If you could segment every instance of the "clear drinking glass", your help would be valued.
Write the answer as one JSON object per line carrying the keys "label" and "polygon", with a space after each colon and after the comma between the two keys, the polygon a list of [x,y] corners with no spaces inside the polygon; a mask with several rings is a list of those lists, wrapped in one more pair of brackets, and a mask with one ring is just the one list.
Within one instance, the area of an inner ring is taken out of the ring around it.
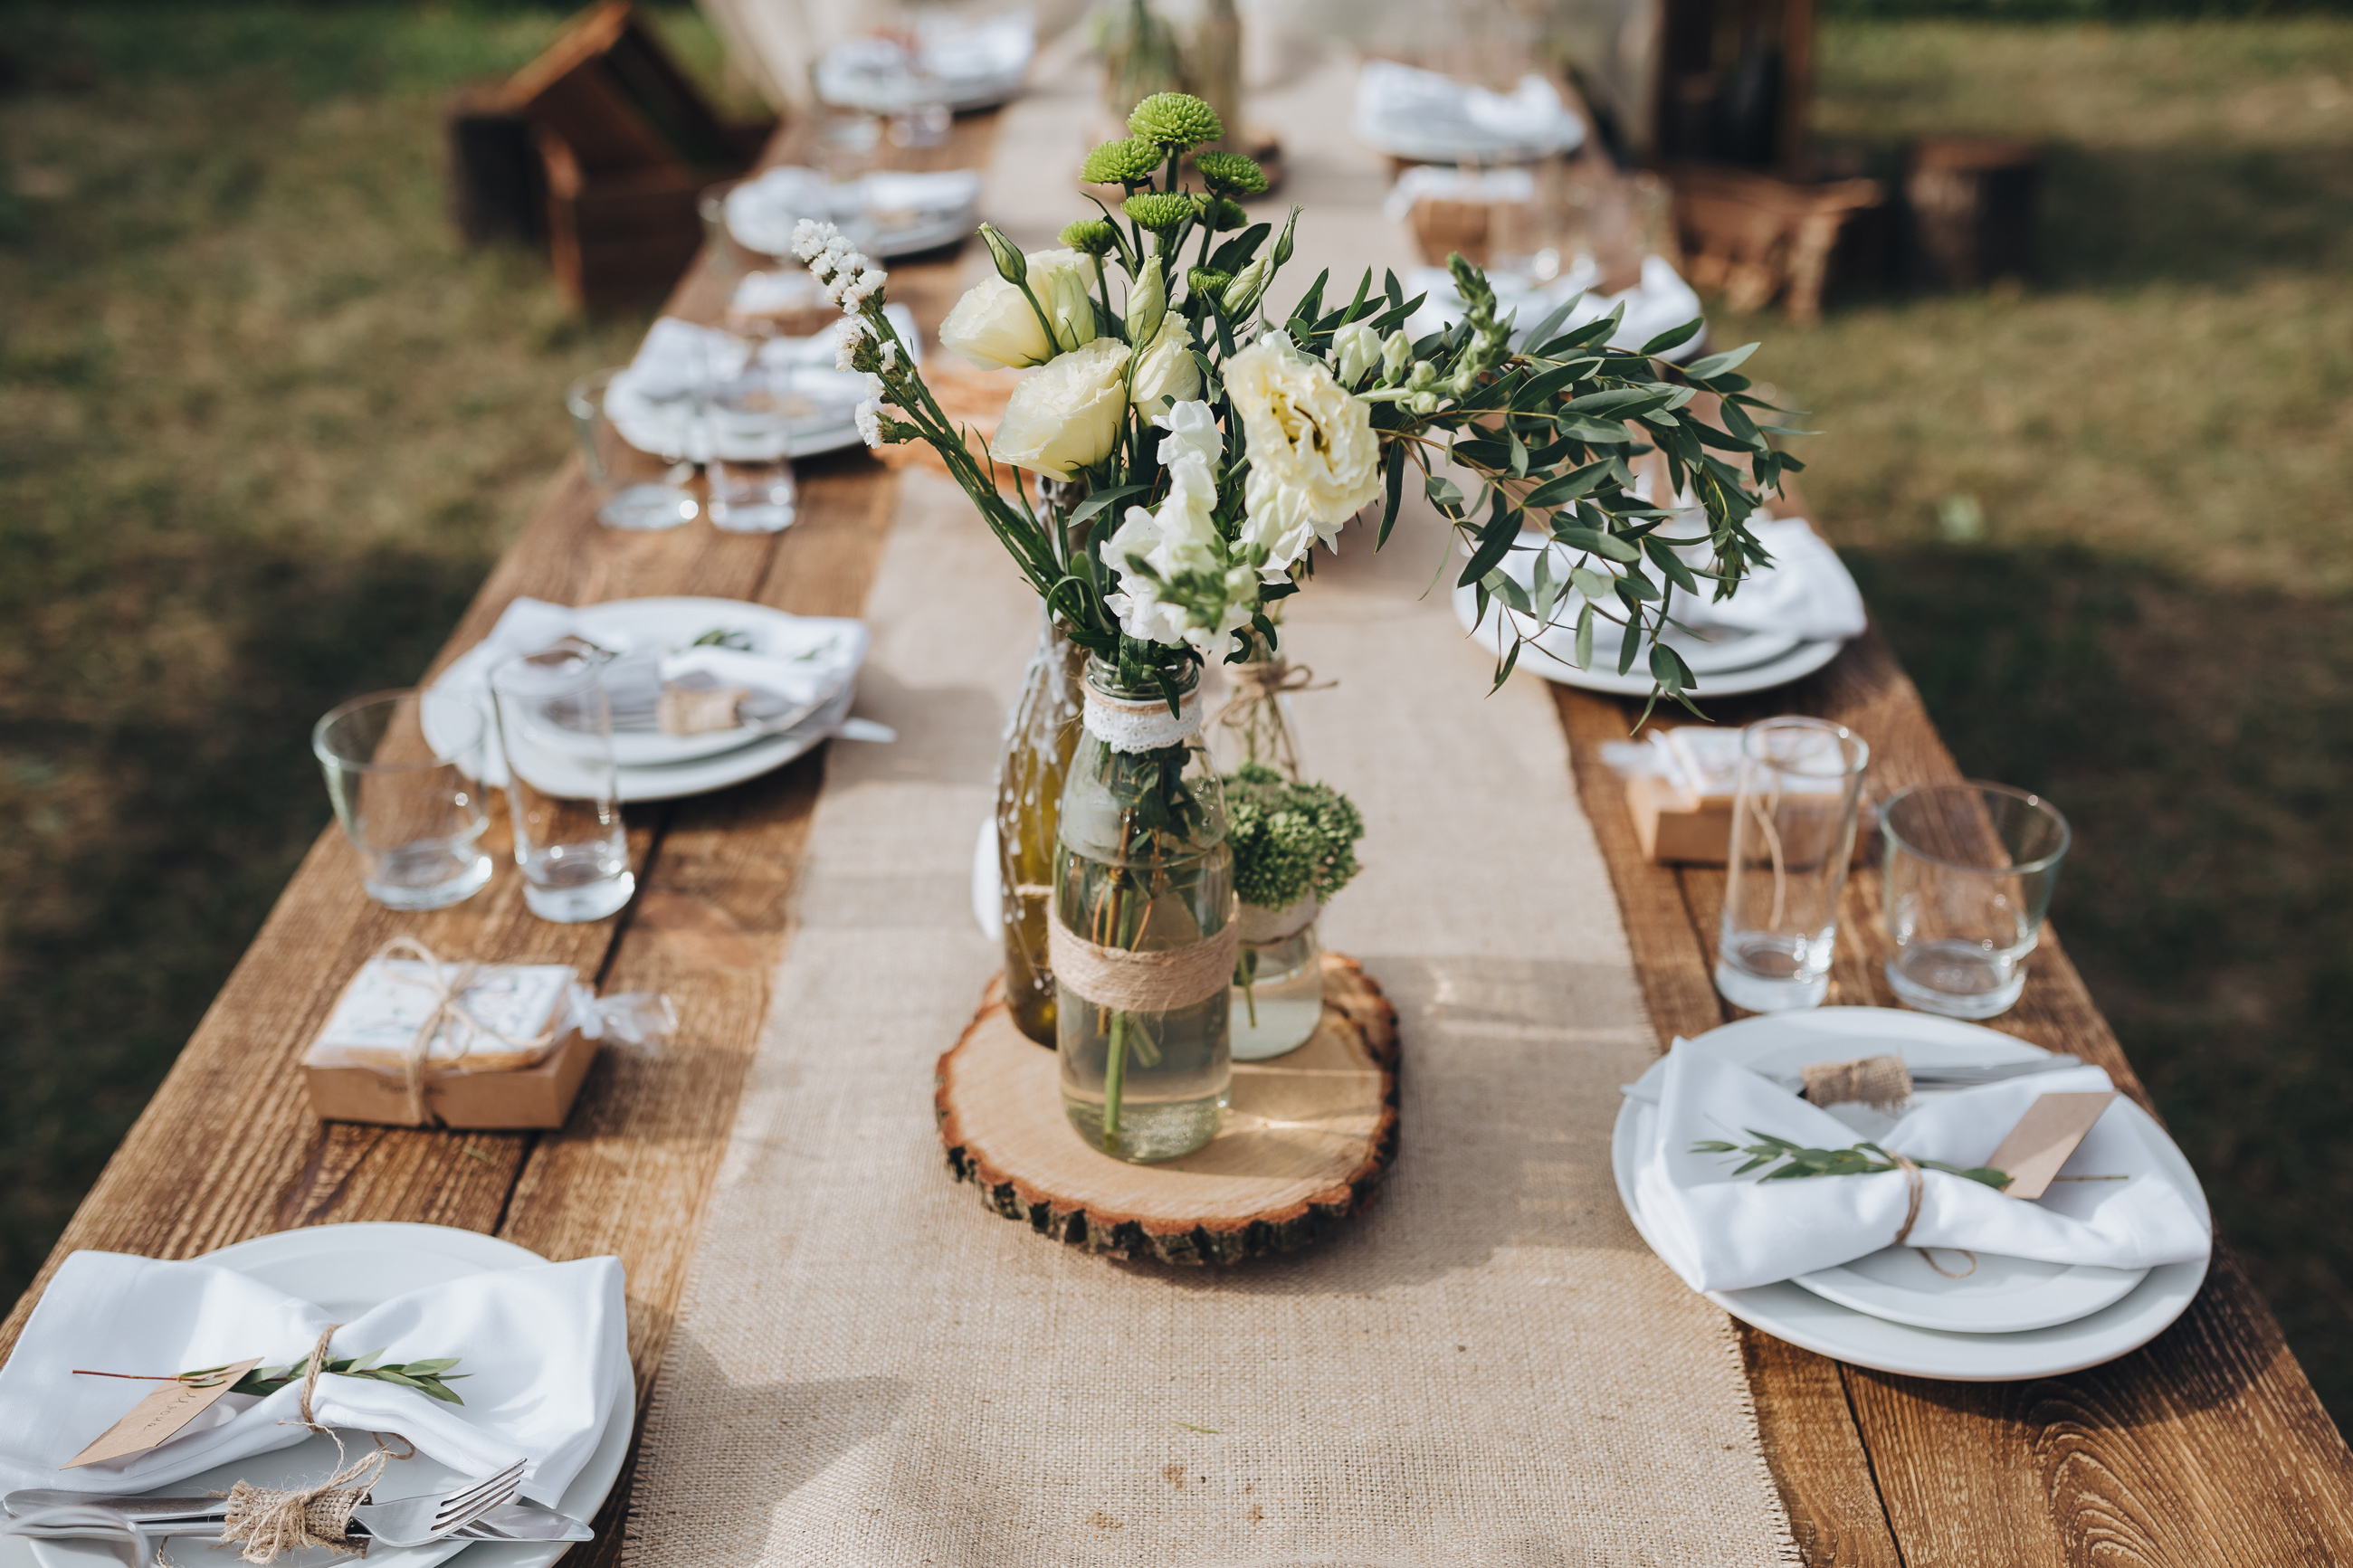
{"label": "clear drinking glass", "polygon": [[1234,1061],[1261,1061],[1281,1057],[1306,1043],[1320,1025],[1323,1010],[1323,975],[1314,895],[1289,910],[1267,910],[1245,904],[1239,908],[1240,942],[1234,984],[1229,992],[1229,1054]]}
{"label": "clear drinking glass", "polygon": [[1884,845],[1883,918],[1892,950],[1884,973],[1899,998],[1909,1006],[1951,1017],[1978,1020],[2003,1013],[2017,1002],[2026,980],[2022,961],[2035,946],[2073,832],[2062,815],[2036,795],[2004,785],[1971,781],[1964,784],[1912,785],[1890,797],[1880,815]]}
{"label": "clear drinking glass", "polygon": [[491,680],[509,774],[508,794],[514,831],[516,861],[524,877],[526,903],[541,918],[567,923],[601,919],[621,910],[635,891],[624,827],[617,800],[610,700],[602,680],[603,659],[561,647],[511,660],[493,670]]}
{"label": "clear drinking glass", "polygon": [[790,525],[797,516],[796,483],[788,455],[795,411],[807,409],[808,400],[795,394],[790,365],[768,366],[754,362],[739,375],[713,385],[705,406],[712,456],[706,465],[709,517],[714,527],[731,532],[776,532]]}
{"label": "clear drinking glass", "polygon": [[1818,1006],[1826,995],[1834,947],[1839,900],[1852,858],[1862,781],[1868,763],[1869,747],[1845,728],[1824,721],[1792,717],[1766,721],[1746,727],[1729,839],[1727,874],[1715,981],[1725,998],[1751,1011],[1768,1012]]}
{"label": "clear drinking glass", "polygon": [[566,405],[573,417],[587,478],[598,494],[597,520],[608,526],[631,531],[660,531],[693,521],[701,508],[685,481],[691,476],[691,464],[683,460],[691,415],[681,416],[680,451],[664,457],[640,450],[623,437],[607,411],[607,395],[617,369],[607,369],[578,379],[566,391]]}
{"label": "clear drinking glass", "polygon": [[734,239],[726,211],[727,198],[743,181],[730,180],[705,186],[697,199],[704,237],[703,257],[712,277],[723,279],[735,279],[750,269],[746,260],[753,255]]}
{"label": "clear drinking glass", "polygon": [[480,781],[487,721],[472,702],[448,694],[400,689],[355,698],[332,710],[314,725],[312,742],[340,825],[363,862],[364,885],[370,896],[391,909],[429,910],[459,902],[484,886],[492,875],[492,860],[480,843],[488,824]]}

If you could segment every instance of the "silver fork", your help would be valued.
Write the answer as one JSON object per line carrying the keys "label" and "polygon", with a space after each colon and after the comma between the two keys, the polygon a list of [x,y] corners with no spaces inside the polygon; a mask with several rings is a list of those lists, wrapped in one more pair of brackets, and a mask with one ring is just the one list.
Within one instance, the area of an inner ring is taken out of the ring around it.
{"label": "silver fork", "polygon": [[524,1465],[520,1459],[502,1471],[451,1491],[353,1507],[350,1517],[364,1526],[371,1536],[395,1547],[423,1545],[457,1532],[487,1512],[511,1500],[519,1487]]}

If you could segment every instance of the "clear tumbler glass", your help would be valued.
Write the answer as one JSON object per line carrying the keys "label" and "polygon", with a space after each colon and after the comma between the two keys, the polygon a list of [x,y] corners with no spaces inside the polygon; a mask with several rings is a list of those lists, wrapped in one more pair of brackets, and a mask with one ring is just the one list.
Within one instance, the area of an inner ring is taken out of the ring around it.
{"label": "clear tumbler glass", "polygon": [[2008,786],[1973,781],[1962,784],[1914,785],[1891,796],[1881,813],[1885,860],[1883,918],[1892,950],[1884,972],[1900,1000],[1915,1008],[1956,1018],[1978,1019],[1998,1016],[2014,1005],[2024,988],[2023,958],[2035,948],[2072,833],[2063,816],[2038,795]]}
{"label": "clear tumbler glass", "polygon": [[1715,981],[1725,998],[1752,1011],[1769,1012],[1819,1006],[1826,995],[1835,941],[1839,900],[1852,853],[1861,786],[1870,753],[1866,743],[1841,725],[1810,718],[1779,718],[1750,725],[1742,732],[1742,755],[1729,839],[1727,875]]}
{"label": "clear tumbler glass", "polygon": [[480,843],[488,824],[480,781],[486,720],[470,701],[447,694],[400,689],[355,698],[332,710],[315,724],[311,740],[339,821],[363,864],[364,886],[370,896],[389,908],[412,911],[437,909],[460,901],[483,887],[492,875],[492,860]]}
{"label": "clear tumbler glass", "polygon": [[617,803],[609,698],[602,680],[602,659],[561,647],[508,661],[491,674],[500,734],[509,771],[508,794],[514,831],[516,861],[524,877],[526,903],[536,915],[554,921],[575,922],[603,919],[624,907],[635,890],[624,827]]}
{"label": "clear tumbler glass", "polygon": [[678,426],[678,449],[661,457],[638,449],[624,437],[606,409],[607,395],[617,370],[609,368],[578,379],[566,391],[566,407],[572,416],[586,476],[598,495],[597,521],[613,528],[642,531],[668,530],[692,521],[702,509],[688,484],[693,468],[686,454],[692,438],[693,415],[683,410],[673,422]]}

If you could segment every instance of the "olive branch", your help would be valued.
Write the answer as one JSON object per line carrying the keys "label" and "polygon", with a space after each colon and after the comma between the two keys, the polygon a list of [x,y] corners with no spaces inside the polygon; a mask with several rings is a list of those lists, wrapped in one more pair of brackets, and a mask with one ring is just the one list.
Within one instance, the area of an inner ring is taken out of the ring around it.
{"label": "olive branch", "polygon": [[[1786,1162],[1759,1177],[1760,1181],[1819,1176],[1879,1173],[1901,1169],[1895,1158],[1877,1143],[1863,1142],[1844,1149],[1810,1148],[1751,1129],[1746,1131],[1757,1143],[1744,1145],[1715,1140],[1701,1141],[1692,1145],[1693,1153],[1744,1154],[1749,1157],[1732,1173],[1736,1176],[1779,1161]],[[1990,1167],[1964,1168],[1940,1161],[1904,1157],[1920,1169],[1942,1171],[2003,1192],[2014,1180],[2010,1174]]]}
{"label": "olive branch", "polygon": [[[447,1384],[470,1374],[451,1373],[461,1358],[437,1358],[401,1363],[375,1364],[384,1352],[381,1348],[361,1356],[328,1360],[321,1366],[321,1373],[367,1379],[412,1389],[441,1402],[462,1405],[464,1402]],[[245,1373],[227,1392],[262,1397],[308,1378],[311,1357],[306,1355],[288,1366],[258,1366]],[[226,1364],[164,1376],[75,1369],[75,1375],[97,1375],[144,1381],[174,1382],[204,1391],[219,1387],[232,1368]]]}

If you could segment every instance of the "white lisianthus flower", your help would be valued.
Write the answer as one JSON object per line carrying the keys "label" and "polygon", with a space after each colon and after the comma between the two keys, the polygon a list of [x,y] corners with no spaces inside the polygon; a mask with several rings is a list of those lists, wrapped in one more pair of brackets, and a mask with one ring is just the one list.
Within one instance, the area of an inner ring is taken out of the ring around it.
{"label": "white lisianthus flower", "polygon": [[1246,484],[1243,543],[1266,551],[1262,573],[1268,582],[1280,580],[1316,538],[1335,546],[1339,527],[1381,491],[1379,449],[1367,405],[1345,391],[1321,362],[1297,356],[1287,339],[1273,333],[1225,362],[1225,388],[1243,425],[1250,471]]}
{"label": "white lisianthus flower", "polygon": [[1198,367],[1193,356],[1190,330],[1183,319],[1173,312],[1165,317],[1158,332],[1138,360],[1132,390],[1134,405],[1150,416],[1165,415],[1173,405],[1198,397],[1202,387]]}
{"label": "white lisianthus flower", "polygon": [[1128,636],[1168,645],[1189,643],[1208,657],[1220,656],[1232,632],[1249,625],[1259,600],[1257,577],[1247,565],[1232,563],[1215,522],[1218,460],[1222,454],[1222,438],[1207,403],[1182,400],[1153,423],[1169,433],[1160,441],[1158,456],[1170,479],[1170,491],[1155,510],[1131,506],[1103,550],[1106,561],[1120,574],[1119,590],[1104,598]]}
{"label": "white lisianthus flower", "polygon": [[1354,388],[1366,372],[1382,362],[1382,342],[1377,332],[1365,321],[1353,321],[1335,331],[1329,358],[1337,380],[1345,387]]}
{"label": "white lisianthus flower", "polygon": [[1065,479],[1077,468],[1099,463],[1114,447],[1125,411],[1124,374],[1130,350],[1116,340],[1104,337],[1056,358],[1016,385],[989,449],[996,459]]}
{"label": "white lisianthus flower", "polygon": [[[1018,368],[1039,364],[1092,342],[1097,337],[1094,308],[1088,289],[1090,262],[1076,250],[1039,251],[1026,256],[1028,287],[1038,302],[1035,310],[1020,288],[998,277],[987,278],[965,293],[941,325],[940,342],[982,369]],[[1054,329],[1050,340],[1039,317],[1040,309]]]}

